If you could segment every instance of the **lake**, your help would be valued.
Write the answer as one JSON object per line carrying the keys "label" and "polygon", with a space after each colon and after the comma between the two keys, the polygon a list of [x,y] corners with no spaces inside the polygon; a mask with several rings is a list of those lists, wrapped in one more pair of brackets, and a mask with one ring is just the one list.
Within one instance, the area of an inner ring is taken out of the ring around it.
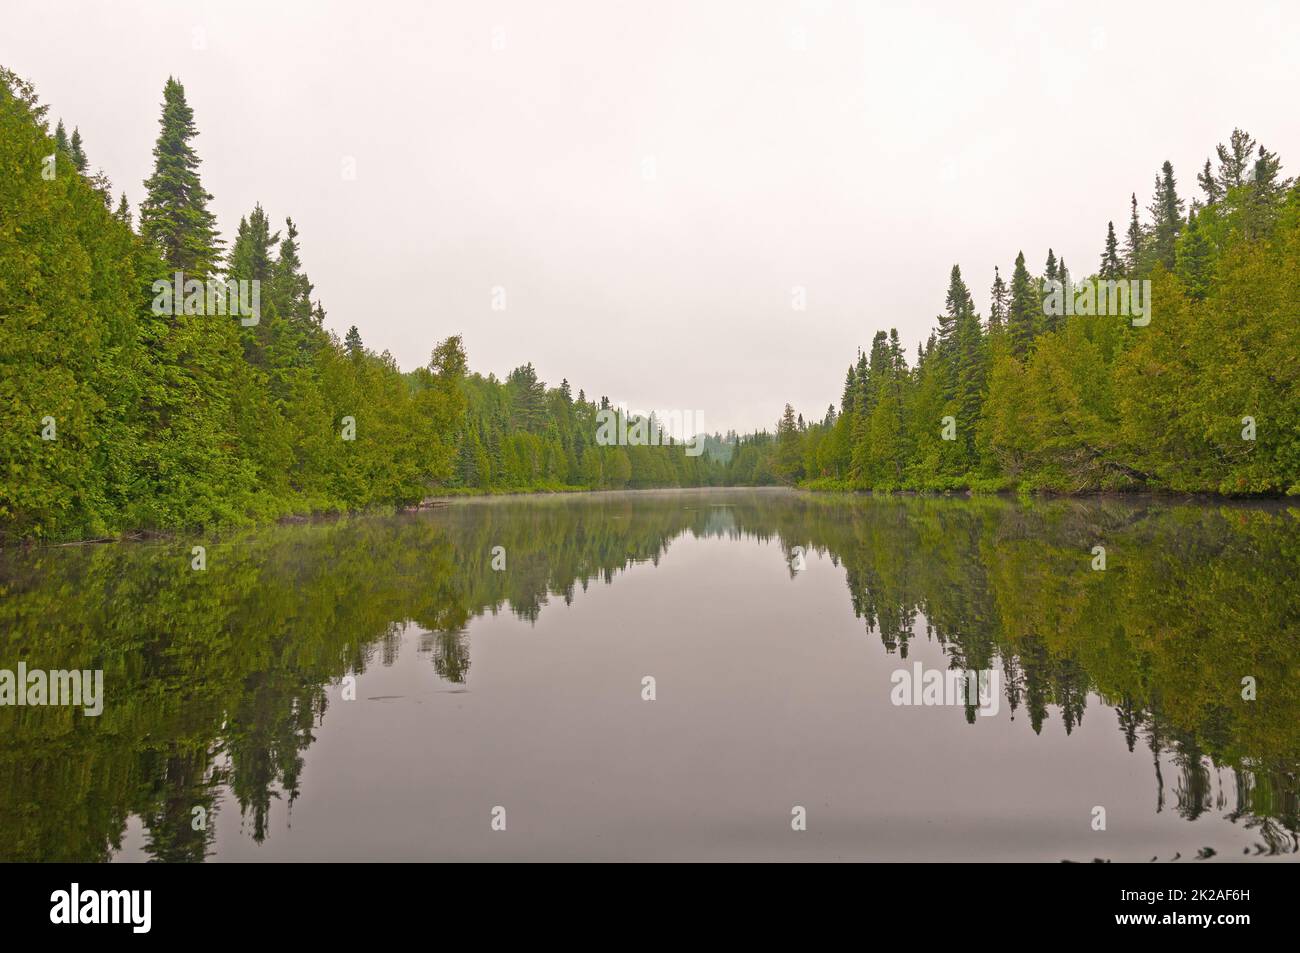
{"label": "lake", "polygon": [[[271,527],[224,537],[0,551],[0,670],[103,670],[102,714],[66,705],[0,706],[0,857],[9,860],[1107,860],[1296,859],[1300,779],[1300,510],[1281,504],[1206,503],[1143,499],[888,498],[738,488],[468,499],[416,513]],[[978,673],[955,693],[947,670]]]}

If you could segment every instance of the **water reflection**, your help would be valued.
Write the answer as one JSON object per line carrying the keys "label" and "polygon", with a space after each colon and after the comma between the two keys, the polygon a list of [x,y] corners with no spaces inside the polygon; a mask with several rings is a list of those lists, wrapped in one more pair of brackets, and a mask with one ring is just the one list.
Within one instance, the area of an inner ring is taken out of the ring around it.
{"label": "water reflection", "polygon": [[[688,491],[463,502],[434,512],[265,530],[208,545],[207,571],[190,569],[188,541],[0,552],[0,667],[103,668],[106,690],[105,711],[96,719],[62,708],[0,707],[0,856],[12,860],[107,860],[120,850],[129,824],[139,824],[148,858],[196,862],[214,853],[214,831],[233,823],[257,844],[268,838],[271,806],[303,798],[304,759],[329,715],[329,694],[344,676],[395,664],[404,633],[415,630],[417,650],[449,691],[473,681],[469,627],[477,617],[505,612],[535,624],[551,599],[571,604],[594,583],[610,584],[632,564],[658,565],[679,537],[776,543],[789,564],[800,548],[841,568],[853,610],[884,652],[905,660],[918,642],[939,646],[952,668],[1003,670],[1004,707],[1048,744],[1062,744],[1088,718],[1113,718],[1130,752],[1147,752],[1153,777],[1151,810],[1194,820],[1210,812],[1251,832],[1248,855],[1296,853],[1300,749],[1300,600],[1297,513],[1280,506],[1218,506],[1121,500],[1018,503],[1010,500],[868,499],[768,491]],[[718,607],[702,603],[695,608],[703,635]],[[1106,546],[1106,571],[1092,571],[1092,546]],[[1246,677],[1256,680],[1258,700],[1241,697]],[[506,551],[506,570],[491,567],[496,545]]]}

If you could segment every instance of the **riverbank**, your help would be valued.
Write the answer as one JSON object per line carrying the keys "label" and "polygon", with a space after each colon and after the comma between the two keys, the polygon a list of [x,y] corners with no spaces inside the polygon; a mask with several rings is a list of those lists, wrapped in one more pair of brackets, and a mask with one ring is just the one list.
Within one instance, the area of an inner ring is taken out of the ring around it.
{"label": "riverbank", "polygon": [[1067,492],[1038,487],[1032,488],[1004,479],[955,480],[916,487],[878,488],[862,487],[847,481],[826,478],[792,485],[722,485],[597,488],[556,484],[524,487],[446,487],[412,505],[380,505],[357,509],[327,508],[302,512],[289,512],[273,517],[250,516],[244,520],[215,525],[169,528],[136,528],[112,534],[81,538],[40,540],[35,538],[0,540],[0,550],[17,548],[85,546],[122,542],[147,542],[173,540],[185,537],[216,539],[233,533],[273,525],[311,524],[415,512],[442,507],[458,501],[493,498],[615,493],[657,493],[698,490],[734,490],[787,491],[812,494],[885,497],[1003,497],[1023,500],[1120,498],[1235,503],[1276,503],[1294,499],[1298,494],[1225,494],[1210,492],[1189,492],[1150,488],[1118,490],[1096,489]]}

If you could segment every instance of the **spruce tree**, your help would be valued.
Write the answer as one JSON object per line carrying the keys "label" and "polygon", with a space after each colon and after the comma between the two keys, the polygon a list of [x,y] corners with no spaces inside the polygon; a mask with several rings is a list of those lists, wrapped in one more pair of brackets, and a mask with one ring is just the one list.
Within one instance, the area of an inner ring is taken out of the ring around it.
{"label": "spruce tree", "polygon": [[1108,226],[1105,248],[1101,258],[1099,277],[1103,280],[1117,280],[1122,277],[1123,265],[1119,256],[1117,239],[1112,220]]}
{"label": "spruce tree", "polygon": [[79,132],[79,128],[74,127],[74,131],[69,144],[69,150],[73,163],[74,168],[81,174],[85,174],[88,167],[88,160],[84,151],[83,142]]}
{"label": "spruce tree", "polygon": [[273,274],[274,291],[281,316],[293,326],[299,336],[310,323],[312,309],[310,297],[314,287],[301,270],[301,260],[299,254],[298,231],[291,218],[286,217],[286,234],[279,244],[277,259]]}
{"label": "spruce tree", "polygon": [[145,184],[147,195],[140,208],[140,233],[145,240],[157,248],[169,266],[189,276],[204,279],[217,270],[221,242],[216,230],[215,217],[206,206],[212,196],[203,189],[198,172],[200,161],[190,142],[197,134],[192,111],[186,102],[183,85],[170,76],[165,86],[159,137],[154,148],[155,170]]}
{"label": "spruce tree", "polygon": [[1217,175],[1217,184],[1220,192],[1225,195],[1233,189],[1246,184],[1251,155],[1256,145],[1254,138],[1240,128],[1234,128],[1227,146],[1221,143],[1216,148],[1216,153],[1219,160],[1219,167]]}
{"label": "spruce tree", "polygon": [[937,318],[938,326],[939,345],[941,349],[947,350],[951,349],[957,327],[965,316],[974,312],[973,301],[968,288],[962,278],[959,266],[954,264],[950,273],[950,281],[945,301],[945,312]]}
{"label": "spruce tree", "polygon": [[1198,173],[1197,180],[1206,197],[1206,206],[1212,206],[1224,197],[1223,188],[1211,170],[1211,161],[1207,159],[1202,171]]}
{"label": "spruce tree", "polygon": [[1167,160],[1162,165],[1161,174],[1157,177],[1150,211],[1153,222],[1151,232],[1151,255],[1153,264],[1163,264],[1167,270],[1173,270],[1175,263],[1176,241],[1183,227],[1183,201],[1178,198],[1172,164]]}
{"label": "spruce tree", "polygon": [[241,217],[235,240],[230,249],[227,262],[227,273],[229,277],[241,280],[256,280],[269,284],[272,278],[274,263],[271,252],[280,239],[280,232],[270,233],[269,220],[259,202],[249,216]]}
{"label": "spruce tree", "polygon": [[[961,316],[956,329],[953,349],[949,361],[950,384],[946,395],[953,401],[963,452],[960,459],[952,461],[955,467],[963,471],[974,464],[974,442],[975,426],[980,414],[981,395],[985,384],[985,341],[979,316],[972,306]],[[900,384],[906,372],[905,365],[901,363],[901,348],[894,369],[895,394],[901,407]]]}
{"label": "spruce tree", "polygon": [[1135,193],[1131,193],[1131,219],[1127,230],[1124,257],[1124,263],[1127,276],[1131,278],[1137,277],[1142,269],[1145,250],[1145,233],[1139,219],[1137,202]]}
{"label": "spruce tree", "polygon": [[125,192],[121,192],[120,198],[114,217],[125,225],[130,230],[133,226],[132,214]]}
{"label": "spruce tree", "polygon": [[996,333],[1001,331],[1006,320],[1008,294],[1005,282],[1001,279],[998,267],[995,264],[995,278],[990,291],[991,300],[990,315],[988,323],[989,333]]}
{"label": "spruce tree", "polygon": [[[1055,267],[1055,281],[1061,287],[1062,301],[1072,293],[1069,284],[1069,272],[1063,255]],[[1058,330],[1064,322],[1064,308],[1060,309],[1060,313],[1049,313],[1045,307],[1043,313],[1043,331],[1050,332]],[[1047,288],[1048,293],[1052,292],[1054,286],[1048,283]]]}
{"label": "spruce tree", "polygon": [[841,404],[841,415],[850,415],[854,412],[855,406],[856,374],[855,376],[855,367],[851,364],[848,369],[842,393]]}
{"label": "spruce tree", "polygon": [[354,361],[359,361],[364,354],[364,350],[361,337],[357,328],[354,324],[349,329],[345,336],[344,345],[346,350]]}
{"label": "spruce tree", "polygon": [[1036,293],[1035,283],[1027,270],[1023,252],[1019,252],[1016,259],[1011,286],[1011,299],[1007,315],[1007,328],[1011,341],[1013,353],[1019,357],[1024,357],[1034,336],[1037,323],[1037,315],[1041,312],[1042,304]]}
{"label": "spruce tree", "polygon": [[1196,299],[1203,299],[1209,291],[1210,281],[1212,250],[1203,230],[1199,228],[1196,214],[1192,213],[1189,217],[1186,231],[1178,245],[1175,271],[1190,296]]}
{"label": "spruce tree", "polygon": [[1279,179],[1281,163],[1278,156],[1261,145],[1250,176],[1248,196],[1246,200],[1246,222],[1244,230],[1247,238],[1260,238],[1271,234],[1280,207],[1287,192],[1291,186],[1291,179]]}
{"label": "spruce tree", "polygon": [[[1045,265],[1045,269],[1041,283],[1040,300],[1045,301],[1045,296],[1053,294],[1057,285],[1060,281],[1060,273],[1058,265],[1053,249],[1049,248],[1048,256]],[[1045,306],[1036,313],[1037,329],[1047,331],[1053,330],[1058,316],[1047,314]]]}

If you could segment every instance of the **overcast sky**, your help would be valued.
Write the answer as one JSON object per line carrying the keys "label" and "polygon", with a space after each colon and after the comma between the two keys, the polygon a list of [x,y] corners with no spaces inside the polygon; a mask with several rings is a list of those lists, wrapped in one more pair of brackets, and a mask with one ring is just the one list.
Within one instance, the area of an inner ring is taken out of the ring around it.
{"label": "overcast sky", "polygon": [[[181,79],[196,116],[203,179],[226,237],[258,200],[275,221],[291,215],[301,230],[302,259],[337,333],[356,323],[368,347],[390,351],[405,370],[426,363],[436,340],[461,332],[473,370],[500,375],[531,360],[544,380],[641,407],[701,410],[708,430],[772,426],[786,400],[816,418],[838,397],[845,370],[876,330],[896,326],[912,354],[942,307],[950,267],[959,262],[984,314],[995,263],[1007,274],[1019,248],[1038,272],[1051,245],[1077,276],[1095,269],[1109,218],[1122,231],[1132,190],[1145,209],[1160,162],[1172,160],[1185,199],[1195,194],[1195,171],[1237,124],[1282,155],[1284,176],[1300,168],[1300,3],[1121,3],[631,2],[72,2],[5,0],[0,62],[33,81],[52,115],[80,128],[90,158],[137,207],[151,164],[163,84],[170,73]],[[806,311],[792,309],[793,288],[806,288]],[[494,287],[504,288],[506,310],[492,310]]]}

